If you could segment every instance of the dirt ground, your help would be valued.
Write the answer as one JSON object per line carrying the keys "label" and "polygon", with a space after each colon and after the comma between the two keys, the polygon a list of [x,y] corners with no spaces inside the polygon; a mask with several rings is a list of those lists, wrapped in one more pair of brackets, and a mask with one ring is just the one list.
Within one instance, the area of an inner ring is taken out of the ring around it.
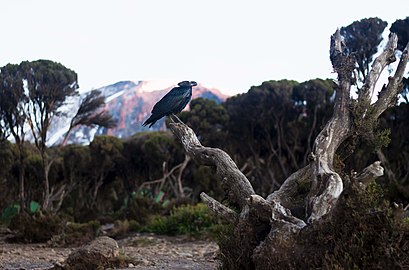
{"label": "dirt ground", "polygon": [[[217,269],[218,263],[216,258],[218,247],[216,243],[208,241],[194,240],[182,236],[172,237],[147,234],[138,234],[117,240],[118,244],[120,248],[120,252],[131,258],[135,262],[129,264],[128,268],[121,269],[202,269],[204,270]],[[58,248],[50,247],[46,244],[11,244],[6,242],[0,238],[0,269],[17,270],[29,269],[34,270],[53,269],[55,265],[62,265],[64,261],[75,248]]]}

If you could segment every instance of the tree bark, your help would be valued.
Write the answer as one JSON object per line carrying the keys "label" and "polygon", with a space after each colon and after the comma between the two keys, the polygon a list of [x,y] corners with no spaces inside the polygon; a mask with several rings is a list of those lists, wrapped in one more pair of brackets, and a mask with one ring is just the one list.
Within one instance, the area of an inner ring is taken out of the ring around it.
{"label": "tree bark", "polygon": [[[333,115],[315,140],[309,164],[289,176],[278,190],[271,194],[265,199],[255,193],[250,183],[246,177],[237,167],[229,155],[222,150],[203,146],[191,128],[181,123],[171,123],[170,128],[182,144],[187,154],[200,163],[209,165],[215,168],[220,179],[230,205],[237,206],[237,211],[222,204],[204,193],[200,194],[202,199],[216,215],[234,226],[233,235],[228,239],[229,245],[221,247],[223,255],[224,267],[228,269],[272,269],[274,258],[280,258],[280,252],[293,246],[300,230],[321,220],[335,209],[339,197],[344,189],[344,180],[334,167],[334,161],[337,149],[352,133],[357,132],[359,127],[355,125],[353,117],[357,117],[362,121],[374,123],[382,112],[388,108],[399,92],[399,88],[408,59],[408,45],[402,55],[397,70],[383,91],[378,101],[371,105],[370,100],[380,75],[386,66],[395,60],[394,55],[397,44],[397,38],[396,34],[391,34],[385,50],[376,58],[355,103],[363,109],[358,110],[359,114],[351,115],[352,102],[350,96],[355,61],[351,55],[347,55],[338,29],[331,38],[330,56],[334,69],[338,73],[338,77]],[[351,179],[360,182],[364,187],[370,182],[383,174],[383,169],[379,162],[375,162]],[[307,198],[299,198],[298,189],[302,186],[311,186]],[[304,215],[293,216],[294,209],[305,209]]]}

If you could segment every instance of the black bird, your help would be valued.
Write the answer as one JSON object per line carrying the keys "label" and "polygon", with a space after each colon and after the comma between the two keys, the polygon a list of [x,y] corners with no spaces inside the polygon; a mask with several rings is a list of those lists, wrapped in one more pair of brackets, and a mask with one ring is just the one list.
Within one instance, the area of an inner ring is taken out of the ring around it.
{"label": "black bird", "polygon": [[143,124],[143,126],[149,125],[149,129],[158,120],[165,116],[175,116],[180,122],[180,119],[174,114],[181,112],[186,106],[189,102],[192,96],[192,87],[197,85],[197,83],[193,81],[183,81],[177,84],[180,87],[175,87],[169,92],[160,100],[155,104],[152,110],[152,114]]}

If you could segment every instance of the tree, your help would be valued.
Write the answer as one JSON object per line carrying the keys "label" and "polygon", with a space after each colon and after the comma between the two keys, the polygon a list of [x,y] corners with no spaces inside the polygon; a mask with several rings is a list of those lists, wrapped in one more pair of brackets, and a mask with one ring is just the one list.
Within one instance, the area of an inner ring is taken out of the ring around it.
{"label": "tree", "polygon": [[41,156],[44,175],[44,195],[42,207],[43,210],[49,210],[52,208],[50,192],[49,174],[50,168],[53,162],[49,157],[46,150],[47,135],[54,117],[62,115],[60,109],[65,103],[67,98],[76,95],[78,86],[77,81],[77,74],[73,71],[58,63],[47,60],[40,60],[31,62],[26,61],[20,64],[21,71],[26,84],[25,89],[28,99],[24,112],[36,146]]}
{"label": "tree", "polygon": [[6,206],[10,205],[10,197],[14,201],[16,196],[12,187],[11,189],[13,179],[11,176],[10,172],[15,162],[16,156],[18,155],[16,149],[15,145],[6,140],[0,142],[0,188],[1,192],[0,201],[0,209]]}
{"label": "tree", "polygon": [[[403,51],[405,47],[405,46],[409,41],[409,17],[404,18],[406,19],[400,20],[396,20],[391,26],[390,31],[397,34],[398,38],[398,44],[397,49]],[[404,99],[406,103],[409,103],[409,78],[407,77],[403,79],[403,89],[401,94]]]}
{"label": "tree", "polygon": [[24,161],[25,157],[24,152],[25,132],[24,125],[26,120],[26,116],[24,110],[27,102],[27,98],[24,93],[23,82],[24,77],[18,65],[8,64],[0,69],[0,134],[1,140],[6,139],[11,134],[17,146],[18,151],[19,187],[19,197],[21,206],[24,210],[25,204],[25,181],[24,177],[25,173],[25,166]]}
{"label": "tree", "polygon": [[392,24],[390,28],[390,32],[395,33],[397,34],[398,38],[398,42],[397,49],[401,51],[403,51],[404,50],[406,45],[409,41],[409,17],[404,18],[406,19],[397,20]]}
{"label": "tree", "polygon": [[124,162],[122,160],[123,142],[119,139],[114,137],[108,136],[96,136],[89,146],[89,150],[91,155],[91,166],[94,170],[88,192],[89,196],[91,199],[89,202],[89,208],[95,207],[98,193],[102,185],[108,180],[108,176],[120,162]]}
{"label": "tree", "polygon": [[307,149],[302,148],[304,152],[303,155],[303,165],[307,164],[309,152],[311,153],[313,145],[313,140],[318,134],[320,130],[330,118],[333,110],[333,102],[332,98],[334,94],[334,83],[328,79],[327,80],[315,79],[300,84],[296,86],[293,92],[293,98],[298,107],[302,110],[297,120],[296,124],[299,130],[300,135],[298,136],[302,137],[300,144],[304,145]]}
{"label": "tree", "polygon": [[[268,81],[259,86],[253,87],[249,90],[248,95],[243,95],[240,102],[235,106],[231,106],[233,102],[228,100],[226,104],[231,120],[227,128],[234,137],[238,150],[245,149],[242,145],[243,135],[249,136],[244,140],[249,147],[246,152],[242,152],[242,156],[247,156],[244,165],[248,167],[246,173],[255,187],[265,187],[268,185],[261,185],[265,180],[272,183],[269,190],[259,190],[260,194],[267,195],[273,190],[279,187],[282,182],[288,175],[290,170],[296,169],[300,166],[296,148],[300,138],[298,132],[283,134],[293,123],[297,121],[299,113],[293,102],[292,97],[293,89],[299,84],[293,81],[281,80],[283,81]],[[239,131],[242,122],[251,127],[247,130]]]}
{"label": "tree", "polygon": [[226,124],[228,120],[228,115],[226,109],[221,105],[223,104],[218,104],[213,100],[202,98],[196,98],[191,101],[189,111],[183,111],[180,115],[181,120],[186,123],[190,126],[195,130],[197,135],[204,140],[204,143],[210,146],[220,146],[224,145],[223,140],[225,134],[223,134]]}
{"label": "tree", "polygon": [[405,103],[402,103],[388,110],[382,115],[380,126],[391,128],[391,141],[387,149],[379,149],[377,152],[377,156],[384,166],[385,170],[385,174],[387,177],[390,192],[394,195],[394,201],[400,202],[409,201],[409,142],[407,139],[409,135],[409,120],[408,116],[409,112],[409,104]]}
{"label": "tree", "polygon": [[[316,230],[324,230],[331,223],[341,227],[345,216],[342,206],[347,206],[345,192],[346,188],[358,186],[364,189],[384,172],[378,161],[373,163],[359,173],[350,175],[342,170],[336,152],[345,141],[356,133],[363,137],[365,132],[372,132],[379,117],[387,108],[393,106],[401,89],[401,84],[408,60],[409,43],[405,47],[396,70],[382,90],[377,101],[371,105],[371,98],[380,75],[387,66],[396,60],[395,54],[398,40],[396,33],[391,35],[382,53],[373,61],[371,69],[366,70],[374,53],[374,44],[378,44],[378,29],[385,27],[382,21],[378,21],[375,28],[368,28],[370,35],[368,40],[375,41],[362,54],[363,58],[356,57],[356,45],[347,41],[352,37],[348,32],[337,30],[331,38],[330,57],[334,69],[338,76],[335,88],[335,99],[333,115],[316,137],[309,158],[309,163],[287,177],[281,187],[264,198],[256,194],[248,179],[238,168],[229,155],[220,149],[206,147],[201,144],[193,130],[181,123],[171,123],[170,128],[183,145],[186,152],[197,161],[214,167],[228,199],[229,208],[204,193],[200,194],[202,199],[214,213],[233,227],[232,232],[221,247],[224,269],[268,269],[300,267],[299,260],[310,261],[312,266],[326,265],[324,258],[337,255],[324,254],[319,262],[308,251],[310,242],[298,241],[301,236],[307,234],[312,239]],[[355,83],[353,74],[357,71],[364,77],[357,99],[350,98],[351,86]],[[349,268],[369,265],[362,262],[357,263],[350,258],[344,258],[344,267]],[[360,192],[351,192],[350,197],[359,197]],[[302,213],[297,213],[292,209],[304,209]],[[400,258],[407,257],[408,249],[401,250],[407,253]],[[360,32],[360,37],[364,38],[364,32]],[[387,262],[397,262],[392,259]]]}
{"label": "tree", "polygon": [[[305,153],[305,148],[311,148],[314,138],[331,113],[333,102],[331,98],[334,91],[332,81],[315,79],[300,84],[294,81],[283,80],[279,81],[268,81],[253,87],[246,93],[228,99],[224,105],[227,111],[229,118],[223,146],[230,153],[235,154],[234,158],[241,169],[249,179],[255,189],[259,194],[266,195],[277,189],[291,172],[300,168],[306,164],[309,151]],[[265,185],[266,181],[273,185]]]}
{"label": "tree", "polygon": [[88,184],[92,176],[94,171],[91,166],[91,155],[88,146],[77,145],[73,144],[62,148],[62,174],[64,177],[64,185],[66,185],[65,193],[64,195],[69,198],[63,202],[67,203],[71,207],[74,217],[78,217],[78,212],[82,211],[87,200],[89,200],[89,189]]}
{"label": "tree", "polygon": [[[24,177],[25,173],[24,152],[24,144],[27,131],[31,133],[33,140],[42,160],[44,183],[43,210],[52,210],[52,205],[51,201],[58,197],[60,202],[62,197],[58,195],[65,192],[63,184],[58,190],[50,188],[49,172],[54,160],[47,151],[47,135],[54,118],[64,115],[63,110],[68,98],[78,95],[77,74],[61,64],[46,60],[39,60],[34,62],[25,61],[17,65],[9,64],[1,68],[0,77],[0,139],[4,140],[11,135],[19,149],[19,195],[22,206],[24,207],[25,198]],[[106,101],[99,91],[93,90],[82,101],[76,114],[71,122],[70,129],[66,135],[66,139],[73,128],[80,125],[90,126],[95,125],[110,127],[114,126],[115,122],[110,114],[102,109]],[[49,194],[52,190],[55,194]]]}
{"label": "tree", "polygon": [[105,105],[105,97],[101,95],[101,91],[97,90],[91,90],[81,101],[79,107],[76,114],[71,120],[69,128],[65,135],[63,140],[62,145],[66,144],[69,137],[70,133],[74,128],[78,126],[83,125],[90,127],[95,126],[100,126],[108,128],[112,128],[116,126],[116,121],[112,117],[112,116],[109,112],[102,110]]}
{"label": "tree", "polygon": [[378,50],[378,46],[382,40],[382,34],[388,23],[378,18],[369,18],[354,22],[350,25],[346,27],[342,27],[340,31],[345,43],[344,49],[356,60],[358,78],[362,81],[364,81],[369,70],[369,66],[373,59],[373,57]]}

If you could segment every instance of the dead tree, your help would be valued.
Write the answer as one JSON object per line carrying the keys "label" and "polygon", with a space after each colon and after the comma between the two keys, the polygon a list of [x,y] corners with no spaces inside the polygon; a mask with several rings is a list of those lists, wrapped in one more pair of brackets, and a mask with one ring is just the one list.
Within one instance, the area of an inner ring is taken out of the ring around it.
{"label": "dead tree", "polygon": [[[255,194],[254,189],[246,177],[238,168],[229,155],[220,149],[203,146],[192,129],[181,123],[170,123],[170,128],[183,145],[187,154],[200,163],[215,167],[230,206],[234,206],[234,210],[217,201],[203,192],[200,197],[216,215],[234,226],[233,236],[235,248],[226,251],[221,247],[225,263],[224,267],[230,269],[271,269],[271,258],[282,249],[292,244],[301,230],[318,222],[333,211],[344,188],[345,179],[333,168],[337,150],[346,139],[359,131],[360,125],[355,125],[356,119],[369,125],[375,123],[382,112],[395,103],[408,60],[408,46],[404,49],[396,70],[382,90],[377,101],[371,105],[371,97],[374,93],[376,84],[384,68],[396,60],[395,53],[397,45],[397,35],[391,34],[384,50],[374,61],[357,99],[350,99],[351,87],[353,83],[355,64],[353,57],[346,52],[339,30],[331,38],[330,57],[335,71],[338,75],[334,111],[333,115],[315,140],[313,149],[309,156],[309,164],[289,176],[280,188],[265,198]],[[383,174],[383,168],[376,162],[352,178],[365,184]],[[300,186],[310,186],[308,195],[300,200],[298,192]],[[291,209],[303,208],[306,216],[293,216]]]}

